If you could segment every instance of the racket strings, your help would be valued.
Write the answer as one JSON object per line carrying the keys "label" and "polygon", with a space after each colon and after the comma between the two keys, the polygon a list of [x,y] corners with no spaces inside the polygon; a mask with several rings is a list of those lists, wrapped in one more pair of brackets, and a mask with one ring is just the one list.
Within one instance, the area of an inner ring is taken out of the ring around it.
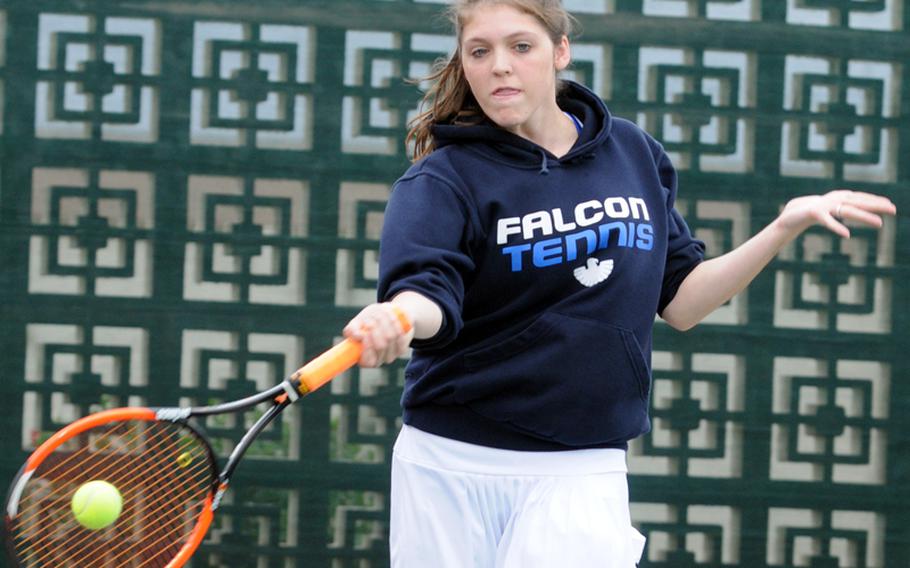
{"label": "racket strings", "polygon": [[[176,551],[171,549],[173,544],[182,544],[185,539],[185,535],[190,532],[200,511],[184,511],[181,515],[169,510],[169,504],[165,499],[160,499],[155,503],[149,504],[149,515],[159,521],[156,526],[147,531],[142,540],[136,545],[142,547],[138,550],[126,550],[113,558],[114,565],[119,566],[125,561],[134,558],[145,559],[135,566],[157,566],[156,561],[164,555],[165,563],[171,559]],[[185,487],[177,496],[178,500],[192,499],[193,487]],[[164,479],[157,482],[163,483]]]}
{"label": "racket strings", "polygon": [[[68,452],[59,450],[57,454],[52,455],[45,464],[37,470],[33,478],[39,478],[44,480],[72,478],[72,472],[66,469],[67,465],[73,468],[83,468],[85,460],[92,459],[91,453],[93,450],[89,444],[82,443],[80,450]],[[142,423],[134,423],[131,428],[122,432],[117,432],[110,430],[96,440],[96,445],[105,445],[106,441],[115,435],[119,438],[130,437],[134,436]],[[108,459],[104,469],[92,472],[97,475],[96,479],[104,479],[111,474],[110,469],[116,467],[119,462],[129,462],[133,457],[126,453],[120,453],[120,460]],[[31,516],[25,514],[25,510],[32,509],[32,515],[39,515],[43,512],[40,507],[25,504],[17,517],[20,521],[26,523],[32,520]],[[36,500],[36,505],[40,505],[40,500]],[[82,438],[84,442],[88,435]]]}
{"label": "racket strings", "polygon": [[[109,461],[104,467],[92,471],[92,479],[122,479],[126,472],[126,468],[135,463],[134,456],[128,453],[121,453],[118,459]],[[38,472],[43,479],[61,479],[71,477],[71,472],[64,470],[63,465],[70,464],[77,468],[85,465],[78,458],[91,448],[85,444],[80,451],[71,455],[60,463],[43,472],[39,468]],[[159,459],[149,463],[151,471],[160,470],[164,464],[160,460],[166,453],[157,451],[164,440],[158,438],[158,443],[146,448],[150,455]],[[35,518],[45,512],[40,506],[26,508],[18,518],[23,524],[34,522]],[[135,488],[140,486],[135,484],[132,489],[123,488],[121,492],[125,504],[133,502],[138,492]],[[73,557],[78,549],[79,541],[69,541],[67,548]],[[88,531],[84,531],[82,540],[91,543],[95,533]],[[121,515],[121,519],[128,526],[130,519],[127,513],[131,510],[127,507]],[[138,424],[131,429],[117,436],[133,435],[138,428]],[[45,547],[34,549],[29,557],[41,553]],[[70,517],[71,523],[75,528],[75,519]],[[41,501],[36,499],[35,504],[40,505]],[[53,541],[48,541],[48,546],[53,545]],[[159,500],[164,496],[158,495]]]}
{"label": "racket strings", "polygon": [[[62,459],[54,459],[66,454],[53,455],[49,459],[50,467],[45,468],[39,467],[30,483],[34,489],[36,482],[46,486],[52,480],[64,480],[74,478],[73,470],[85,467],[85,462],[90,459],[91,445],[83,443],[80,449],[71,453]],[[63,512],[61,506],[59,511],[47,504],[47,500],[38,493],[33,500],[26,492],[17,521],[17,525],[24,528],[19,532],[24,532],[26,527],[33,525],[52,515],[56,516]],[[121,454],[118,460],[109,460],[103,468],[92,470],[93,479],[114,479],[111,470],[119,463],[130,459],[129,454]],[[23,560],[32,560],[57,544],[56,539],[48,538],[43,546],[32,547]],[[131,429],[115,435],[131,437],[140,425],[135,424]],[[62,516],[60,518],[67,521],[75,527],[75,519]],[[111,430],[99,439],[101,440],[111,437],[115,432]],[[56,498],[66,499],[62,490]],[[85,533],[84,538],[89,539],[93,533]],[[76,543],[69,541],[70,549]],[[61,531],[66,525],[56,528]],[[49,523],[49,527],[55,526]]]}
{"label": "racket strings", "polygon": [[[79,531],[70,518],[65,515],[56,516],[70,521],[70,528],[76,528],[77,534],[81,534],[81,542],[84,546],[79,546],[80,541],[69,540],[64,548],[57,551],[61,553],[65,551],[68,557],[75,558],[79,556],[86,544],[94,550],[93,541],[97,541],[99,534],[93,531]],[[160,451],[160,444],[153,443],[138,444],[146,457],[151,456],[151,459],[146,459],[141,463],[143,472],[152,472],[159,471],[167,460],[167,452]],[[108,467],[91,469],[91,478],[123,479],[123,462],[129,463],[130,454],[120,454],[120,458],[110,463]],[[128,527],[136,522],[130,518],[136,514],[130,515],[131,510],[128,504],[136,502],[137,494],[145,494],[149,491],[134,491],[125,491],[124,495],[127,506],[122,517],[118,522],[118,526]],[[149,515],[159,514],[160,504],[167,501],[167,497],[158,492],[158,498],[152,501],[145,500],[142,504]],[[146,482],[147,474],[130,481],[136,485],[130,487],[142,487]],[[46,558],[48,565],[60,565],[60,554]],[[58,478],[63,475],[68,475],[59,466],[52,468]],[[60,542],[60,538],[52,538],[47,540],[53,547],[55,542]],[[76,463],[80,462],[71,457],[66,461]],[[196,463],[204,463],[204,460],[197,460]],[[105,542],[108,545],[117,543]],[[107,546],[107,550],[111,550],[111,546]],[[116,545],[112,550],[116,553]],[[91,447],[86,445],[84,449]]]}
{"label": "racket strings", "polygon": [[[205,443],[192,431],[178,424],[142,421],[123,421],[94,428],[80,435],[77,448],[66,442],[39,465],[26,484],[12,531],[14,545],[20,556],[22,566],[31,568],[165,566],[179,550],[192,530],[212,487],[215,469]],[[77,523],[70,510],[70,500],[75,490],[83,483],[95,479],[104,479],[119,489],[123,498],[123,510],[115,523],[107,528],[95,531],[86,529]]]}
{"label": "racket strings", "polygon": [[[191,515],[184,515],[181,524],[168,531],[163,519],[170,519],[174,517],[173,512],[167,509],[169,504],[168,495],[157,494],[153,492],[154,500],[143,502],[144,508],[147,516],[163,520],[150,530],[144,532],[138,544],[148,543],[143,549],[137,552],[134,548],[125,548],[121,553],[113,552],[109,553],[115,556],[109,560],[116,566],[121,566],[120,561],[128,561],[129,557],[142,558],[145,551],[155,547],[160,550],[158,554],[169,553],[167,559],[174,555],[164,541],[170,540],[182,543],[181,537],[190,531],[184,526],[195,521],[195,517]],[[84,531],[83,538],[67,545],[67,553],[69,557],[74,558],[86,557],[95,554],[95,539],[92,531]],[[125,526],[135,526],[138,522],[134,507],[131,514],[127,516],[126,511],[120,516]],[[193,487],[185,486],[179,495],[175,496],[177,500],[186,499],[192,499]],[[139,498],[140,490],[122,493],[125,502],[135,502]],[[205,462],[199,462],[197,469],[205,468]],[[159,479],[156,484],[162,483]],[[138,564],[142,566],[147,564]]]}
{"label": "racket strings", "polygon": [[[44,540],[46,546],[32,549],[28,559],[39,557],[42,561],[42,565],[59,565],[65,560],[64,555],[69,559],[79,558],[83,553],[83,549],[88,545],[97,551],[99,540],[109,536],[102,532],[79,531],[72,519],[65,516],[61,512],[57,512],[50,525],[59,524],[56,534]],[[108,467],[101,469],[92,469],[92,477],[112,479],[120,476],[112,476],[112,468]],[[109,542],[105,541],[101,554],[108,553],[111,547]],[[123,496],[127,503],[134,496],[129,492],[124,492]],[[127,514],[125,511],[121,518],[125,521]],[[65,542],[65,547],[58,546],[61,542]],[[70,537],[67,531],[74,531]],[[55,468],[60,474],[60,468]],[[57,535],[62,535],[57,538],[53,537]],[[39,514],[43,511],[39,510]]]}
{"label": "racket strings", "polygon": [[[68,556],[75,557],[80,556],[87,547],[93,546],[97,538],[94,532],[87,531],[83,531],[80,538],[70,539],[67,544],[66,551]],[[34,557],[38,555],[48,555],[48,549],[57,545],[55,541],[49,540],[45,546],[31,549],[30,553],[26,559]],[[131,515],[124,511],[118,521],[123,523],[128,526],[135,523],[135,514]],[[136,498],[135,492],[127,492],[122,495],[124,500],[128,502]],[[71,528],[76,528],[71,519],[70,521]],[[154,502],[146,505],[155,506]],[[63,550],[58,548],[57,552],[59,553]]]}
{"label": "racket strings", "polygon": [[[130,487],[138,488],[124,491],[123,497],[128,505],[119,521],[123,526],[128,527],[136,522],[136,513],[140,510],[129,507],[129,503],[140,503],[150,516],[161,512],[156,510],[161,501],[166,501],[166,496],[161,494],[157,488],[140,489],[146,485],[144,475],[131,481],[136,484]],[[66,549],[68,558],[79,558],[94,550],[93,541],[97,540],[94,532],[82,531],[82,537],[80,541],[70,541]],[[166,454],[153,444],[144,446],[145,456],[152,456],[142,464],[147,471],[159,471],[163,465],[162,459]],[[94,478],[119,479],[124,477],[124,462],[128,463],[127,456],[122,456],[117,462],[112,462],[111,467],[100,469],[93,473]],[[117,547],[108,547],[107,555],[117,554]],[[51,565],[59,564],[59,558],[48,558]],[[154,500],[149,501],[146,494],[157,495]],[[118,561],[115,565],[121,565]]]}
{"label": "racket strings", "polygon": [[[166,555],[164,561],[159,565],[163,565],[172,558],[176,551],[171,548],[172,543],[182,544],[180,537],[189,532],[195,519],[192,515],[182,515],[181,523],[170,526],[162,522],[145,531],[140,538],[130,541],[130,546],[107,551],[106,562],[112,566],[124,566],[127,562],[131,566],[159,566],[155,561],[160,557]],[[85,559],[88,561],[97,554],[98,537],[89,531],[84,531],[83,539],[68,544],[65,552],[67,559]],[[162,515],[169,519],[173,517],[173,513],[163,506],[156,510],[153,503],[149,503],[149,515]],[[57,565],[63,560],[59,554],[47,558],[49,565]],[[148,554],[154,554],[136,565],[137,559],[144,558]],[[135,546],[146,545],[137,551]],[[64,553],[63,549],[58,549],[57,553]],[[128,518],[123,521],[129,524]],[[78,566],[83,566],[80,560]],[[185,494],[190,492],[186,489]]]}

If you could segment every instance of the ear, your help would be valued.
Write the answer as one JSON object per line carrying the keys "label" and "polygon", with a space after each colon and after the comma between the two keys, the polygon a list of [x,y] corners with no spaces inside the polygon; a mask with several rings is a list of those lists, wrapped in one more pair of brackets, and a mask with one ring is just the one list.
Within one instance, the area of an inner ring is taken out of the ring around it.
{"label": "ear", "polygon": [[555,43],[554,56],[554,60],[556,71],[562,71],[567,67],[571,61],[571,51],[568,38],[564,35],[556,45]]}

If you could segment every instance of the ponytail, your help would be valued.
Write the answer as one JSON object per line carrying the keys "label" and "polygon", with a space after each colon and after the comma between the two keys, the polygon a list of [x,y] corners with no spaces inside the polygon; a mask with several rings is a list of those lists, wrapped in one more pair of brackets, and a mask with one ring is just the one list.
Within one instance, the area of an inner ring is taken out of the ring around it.
{"label": "ponytail", "polygon": [[435,150],[435,142],[431,129],[434,124],[472,125],[482,122],[485,117],[471,91],[464,74],[460,59],[460,49],[456,49],[455,53],[447,60],[442,59],[437,62],[432,72],[424,80],[433,83],[422,99],[420,106],[424,110],[410,121],[405,145],[412,150],[412,161],[417,161]]}

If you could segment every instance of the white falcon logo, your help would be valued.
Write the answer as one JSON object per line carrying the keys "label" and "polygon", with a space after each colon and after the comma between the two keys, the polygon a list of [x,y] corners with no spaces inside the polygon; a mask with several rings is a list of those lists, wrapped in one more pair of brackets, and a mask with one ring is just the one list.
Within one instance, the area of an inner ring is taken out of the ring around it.
{"label": "white falcon logo", "polygon": [[583,285],[587,287],[591,287],[606,280],[612,272],[614,264],[614,260],[610,259],[601,262],[595,258],[588,258],[585,266],[575,268],[573,273],[576,279]]}

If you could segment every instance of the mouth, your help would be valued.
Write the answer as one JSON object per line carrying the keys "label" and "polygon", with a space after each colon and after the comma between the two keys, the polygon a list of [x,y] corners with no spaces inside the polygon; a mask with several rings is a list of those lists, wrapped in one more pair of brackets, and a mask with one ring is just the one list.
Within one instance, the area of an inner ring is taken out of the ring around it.
{"label": "mouth", "polygon": [[519,89],[508,87],[503,87],[495,89],[492,93],[492,96],[496,98],[506,98],[511,97],[517,95],[521,92]]}

